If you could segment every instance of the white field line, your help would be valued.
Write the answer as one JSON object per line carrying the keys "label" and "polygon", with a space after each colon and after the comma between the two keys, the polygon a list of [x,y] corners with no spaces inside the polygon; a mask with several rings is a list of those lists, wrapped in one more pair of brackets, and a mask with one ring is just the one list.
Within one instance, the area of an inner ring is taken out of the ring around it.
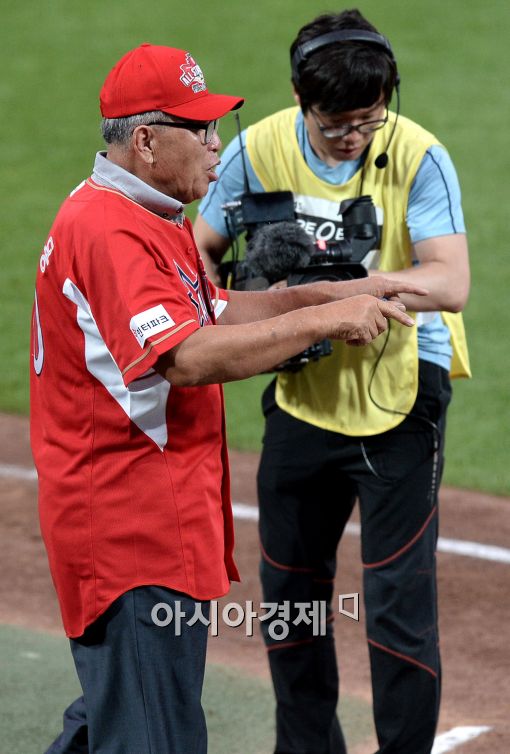
{"label": "white field line", "polygon": [[[437,549],[441,552],[497,562],[506,564],[510,564],[510,549],[468,541],[450,539],[439,537]],[[233,505],[234,517],[244,520],[258,521],[258,507],[235,502]],[[348,523],[345,530],[347,534],[358,536],[360,535],[360,525],[357,523]]]}
{"label": "white field line", "polygon": [[0,477],[31,481],[37,481],[37,474],[34,468],[28,468],[15,465],[4,464],[0,464]]}
{"label": "white field line", "polygon": [[[502,563],[510,564],[510,549],[468,541],[450,539],[439,537],[437,550],[442,552]],[[0,477],[28,481],[37,481],[37,476],[35,469],[16,465],[0,463]],[[234,501],[233,507],[234,517],[244,520],[258,521],[258,507]],[[356,523],[348,523],[345,530],[348,534],[359,536],[361,527]]]}
{"label": "white field line", "polygon": [[460,726],[452,729],[452,730],[437,736],[432,750],[432,754],[444,754],[453,750],[462,744],[472,740],[492,729],[486,726]]}

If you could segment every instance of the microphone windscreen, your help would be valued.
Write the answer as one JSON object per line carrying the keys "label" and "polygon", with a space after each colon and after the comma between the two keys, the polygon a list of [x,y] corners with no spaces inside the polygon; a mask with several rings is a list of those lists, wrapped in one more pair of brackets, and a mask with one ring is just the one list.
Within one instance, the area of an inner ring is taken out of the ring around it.
{"label": "microphone windscreen", "polygon": [[297,268],[306,266],[309,262],[314,249],[313,242],[310,236],[295,222],[284,221],[276,223],[262,225],[251,238],[246,247],[245,260],[247,266],[253,275],[266,277],[270,285],[284,279]]}
{"label": "microphone windscreen", "polygon": [[388,162],[388,155],[385,151],[377,157],[374,162],[375,166],[379,169],[385,168],[387,166]]}

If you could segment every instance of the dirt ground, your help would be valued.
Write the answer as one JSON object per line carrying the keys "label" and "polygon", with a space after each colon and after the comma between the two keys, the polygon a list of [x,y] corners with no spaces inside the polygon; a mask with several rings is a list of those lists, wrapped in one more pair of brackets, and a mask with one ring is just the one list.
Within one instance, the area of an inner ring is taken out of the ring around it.
{"label": "dirt ground", "polygon": [[[491,730],[478,738],[455,749],[455,754],[508,754],[510,750],[509,700],[510,696],[509,610],[510,564],[439,552],[438,556],[441,638],[444,675],[442,708],[439,733],[460,726],[490,726]],[[35,480],[11,477],[0,473],[0,554],[2,578],[0,582],[0,622],[61,633],[60,618],[38,525]],[[464,490],[443,488],[440,495],[441,537],[472,541],[508,548],[510,540],[510,500]],[[360,602],[360,623],[339,614],[335,622],[343,692],[370,701],[368,657],[364,635],[362,606]],[[256,627],[254,637],[245,636],[245,626],[236,629],[221,627],[220,636],[209,641],[209,661],[236,667],[241,671],[267,677],[265,652]],[[236,551],[243,582],[233,586],[227,601],[242,603],[251,599],[256,606],[261,599],[258,581],[258,547],[257,528],[255,522],[240,520],[236,524]],[[32,469],[27,420],[17,417],[0,416],[0,465]],[[345,535],[340,549],[336,594],[361,592],[361,568],[358,536]],[[256,505],[255,478],[257,454],[231,452],[234,501]],[[374,742],[367,742],[352,754],[371,754],[375,748]]]}

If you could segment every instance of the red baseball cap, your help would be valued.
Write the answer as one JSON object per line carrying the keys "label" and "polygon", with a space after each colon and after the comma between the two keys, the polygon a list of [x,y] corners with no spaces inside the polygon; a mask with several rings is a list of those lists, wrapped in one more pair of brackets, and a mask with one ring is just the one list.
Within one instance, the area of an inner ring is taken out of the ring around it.
{"label": "red baseball cap", "polygon": [[123,55],[107,76],[100,93],[100,107],[103,117],[110,118],[124,117],[150,111],[157,110],[185,119],[207,121],[214,120],[239,107],[244,103],[244,98],[210,93],[207,89],[202,71],[189,52],[179,49],[145,43]]}

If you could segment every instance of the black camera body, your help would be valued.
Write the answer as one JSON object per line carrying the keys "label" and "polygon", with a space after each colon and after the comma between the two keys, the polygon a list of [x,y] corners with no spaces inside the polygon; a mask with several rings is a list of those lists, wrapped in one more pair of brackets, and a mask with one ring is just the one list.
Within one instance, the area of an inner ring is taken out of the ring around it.
{"label": "black camera body", "polygon": [[[339,208],[342,219],[344,239],[332,242],[312,239],[301,227],[295,218],[292,192],[246,193],[240,201],[224,207],[228,224],[242,225],[246,230],[247,243],[245,257],[242,261],[233,260],[220,265],[220,274],[223,286],[241,290],[263,290],[284,279],[288,287],[319,281],[335,281],[366,277],[368,272],[361,262],[370,251],[378,247],[380,235],[375,208],[371,197],[367,195],[342,201]],[[275,371],[297,371],[310,361],[315,361],[331,353],[332,349],[329,340],[324,340],[286,362]]]}

